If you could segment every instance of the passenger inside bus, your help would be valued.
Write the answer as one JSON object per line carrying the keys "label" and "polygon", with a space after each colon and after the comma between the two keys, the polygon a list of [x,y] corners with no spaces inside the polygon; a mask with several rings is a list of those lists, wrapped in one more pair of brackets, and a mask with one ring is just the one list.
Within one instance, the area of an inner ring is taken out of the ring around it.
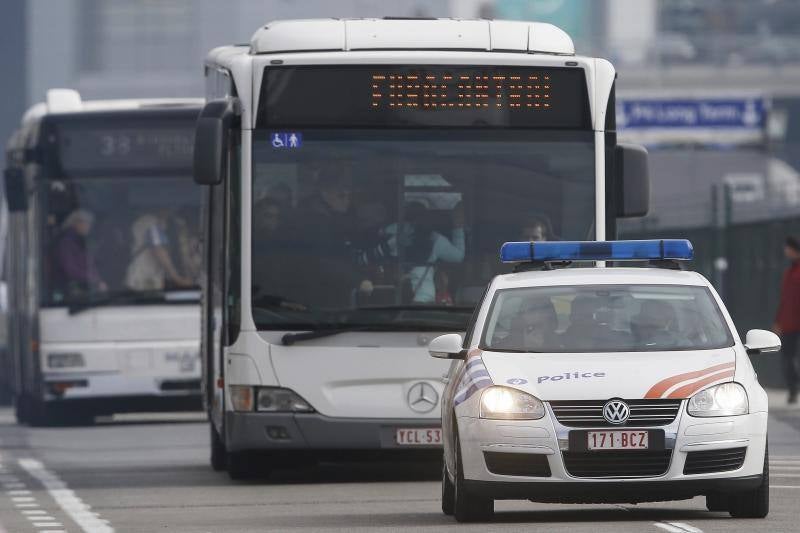
{"label": "passenger inside bus", "polygon": [[168,247],[170,243],[168,238],[167,231],[170,223],[171,213],[168,208],[161,208],[155,212],[142,215],[134,223],[131,229],[131,261],[128,268],[126,278],[126,284],[128,288],[139,291],[154,290],[162,290],[169,286],[177,288],[187,288],[192,287],[197,283],[182,273],[175,267]]}
{"label": "passenger inside bus", "polygon": [[95,217],[86,209],[76,209],[69,214],[62,224],[62,231],[57,240],[54,253],[55,261],[53,276],[55,286],[65,294],[77,294],[95,291],[106,291],[108,287],[99,274],[94,256],[88,248],[87,239],[91,233]]}

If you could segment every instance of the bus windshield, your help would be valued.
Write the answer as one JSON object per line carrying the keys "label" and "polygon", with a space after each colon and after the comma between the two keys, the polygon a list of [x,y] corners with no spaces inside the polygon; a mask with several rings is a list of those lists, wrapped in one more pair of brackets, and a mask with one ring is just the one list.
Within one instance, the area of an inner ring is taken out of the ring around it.
{"label": "bus windshield", "polygon": [[595,165],[593,134],[589,131],[563,130],[416,128],[412,129],[312,129],[290,132],[255,130],[253,148],[252,296],[254,320],[259,328],[275,330],[345,328],[432,330],[463,330],[489,279],[506,269],[498,261],[499,245],[508,240],[594,239]]}
{"label": "bus windshield", "polygon": [[44,306],[76,306],[106,303],[130,304],[164,301],[166,292],[178,290],[197,291],[202,258],[199,246],[199,192],[188,175],[184,177],[137,176],[52,179],[42,183],[46,188],[42,242],[44,262],[42,302]]}

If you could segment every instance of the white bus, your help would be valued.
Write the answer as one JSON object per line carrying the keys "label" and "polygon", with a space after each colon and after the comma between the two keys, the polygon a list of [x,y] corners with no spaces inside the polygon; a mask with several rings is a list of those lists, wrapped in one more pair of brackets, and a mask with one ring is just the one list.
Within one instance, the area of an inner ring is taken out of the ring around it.
{"label": "white bus", "polygon": [[496,254],[502,241],[520,239],[603,239],[614,234],[617,216],[640,216],[646,212],[649,193],[645,150],[616,145],[614,118],[614,68],[606,60],[576,56],[570,36],[549,24],[478,20],[330,19],[273,22],[257,30],[249,45],[213,49],[206,60],[207,102],[198,122],[195,150],[195,181],[208,186],[206,200],[206,276],[202,341],[207,405],[211,419],[212,465],[237,477],[248,475],[256,459],[267,467],[288,451],[327,452],[437,448],[441,443],[439,402],[449,364],[426,357],[427,342],[441,332],[463,332],[488,281],[502,269]]}
{"label": "white bus", "polygon": [[119,412],[200,408],[199,319],[200,315],[198,279],[202,264],[199,239],[201,194],[191,180],[194,128],[202,103],[197,100],[83,101],[77,92],[65,89],[49,90],[46,100],[25,112],[20,127],[9,140],[5,183],[10,216],[9,247],[9,364],[3,374],[11,379],[18,422],[38,425],[93,422],[95,416]]}

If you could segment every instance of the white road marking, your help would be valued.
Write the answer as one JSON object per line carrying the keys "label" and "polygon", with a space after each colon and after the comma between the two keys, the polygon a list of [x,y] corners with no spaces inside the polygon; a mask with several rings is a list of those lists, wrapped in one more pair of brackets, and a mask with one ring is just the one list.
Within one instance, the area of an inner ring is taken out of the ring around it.
{"label": "white road marking", "polygon": [[14,503],[15,507],[20,508],[40,507],[38,503]]}
{"label": "white road marking", "polygon": [[46,514],[46,511],[42,510],[24,510],[20,513],[27,515],[42,515]]}
{"label": "white road marking", "polygon": [[43,510],[41,515],[33,515],[25,517],[32,521],[38,521],[42,522],[47,521],[55,521],[55,518],[46,514]]}
{"label": "white road marking", "polygon": [[800,473],[774,473],[770,472],[770,477],[789,478],[800,478]]}
{"label": "white road marking", "polygon": [[40,481],[50,495],[67,515],[86,533],[114,533],[114,529],[106,521],[101,519],[98,514],[90,511],[90,507],[86,504],[54,473],[49,471],[42,462],[32,458],[20,458],[17,463],[29,474]]}
{"label": "white road marking", "polygon": [[770,485],[770,488],[779,489],[800,489],[800,485]]}
{"label": "white road marking", "polygon": [[685,531],[677,527],[675,527],[667,523],[657,522],[652,525],[654,525],[659,528],[669,532],[672,533],[686,533]]}
{"label": "white road marking", "polygon": [[21,496],[30,495],[32,491],[28,490],[8,490],[7,493],[10,496]]}
{"label": "white road marking", "polygon": [[657,522],[653,524],[659,528],[672,533],[702,533],[704,532],[700,529],[685,523],[677,522]]}

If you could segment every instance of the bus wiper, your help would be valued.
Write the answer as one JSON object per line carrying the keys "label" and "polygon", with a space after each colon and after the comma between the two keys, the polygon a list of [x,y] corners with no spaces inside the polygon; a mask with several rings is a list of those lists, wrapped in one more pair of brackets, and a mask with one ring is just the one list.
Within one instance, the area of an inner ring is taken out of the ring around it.
{"label": "bus wiper", "polygon": [[415,304],[405,304],[403,305],[391,305],[369,306],[362,306],[355,309],[358,311],[366,310],[387,311],[451,311],[467,313],[471,313],[475,308],[471,306],[437,305]]}
{"label": "bus wiper", "polygon": [[164,301],[164,294],[160,292],[153,293],[153,292],[144,293],[132,292],[118,292],[114,293],[102,293],[101,297],[96,296],[86,300],[68,304],[68,314],[73,315],[102,306],[117,304],[124,304],[149,301],[155,302]]}
{"label": "bus wiper", "polygon": [[340,327],[335,327],[319,329],[305,332],[291,333],[287,333],[282,336],[281,341],[282,345],[286,346],[290,346],[299,341],[304,341],[327,337],[343,333],[359,331],[367,331],[375,328],[366,328],[363,326],[344,326]]}

